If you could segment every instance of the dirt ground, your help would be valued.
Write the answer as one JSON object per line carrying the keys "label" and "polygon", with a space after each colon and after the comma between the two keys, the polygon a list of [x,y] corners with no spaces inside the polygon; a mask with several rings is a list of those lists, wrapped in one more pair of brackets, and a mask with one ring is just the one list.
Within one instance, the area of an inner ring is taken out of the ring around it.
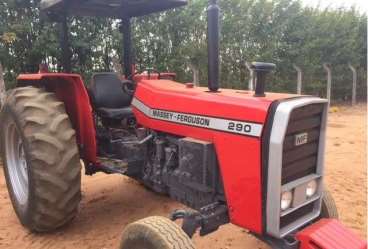
{"label": "dirt ground", "polygon": [[[91,177],[83,177],[83,200],[81,206],[81,212],[71,225],[53,234],[39,235],[32,234],[20,225],[10,203],[2,170],[0,171],[0,248],[15,249],[21,248],[32,249],[46,248],[71,249],[77,248],[82,249],[114,249],[118,247],[119,239],[124,226],[133,221],[151,215],[167,215],[174,209],[181,206],[175,202],[150,192],[130,179],[120,176],[109,176],[101,174]],[[331,108],[334,112],[330,114],[327,145],[326,172],[326,183],[336,200],[342,222],[351,228],[362,237],[366,238],[367,224],[366,199],[367,193],[366,184],[367,180],[366,157],[366,110],[364,104],[354,108],[348,107]],[[217,232],[203,238],[195,237],[195,243],[198,249],[210,248],[214,249],[267,249],[268,247],[248,234],[244,230],[232,225],[226,225]]]}

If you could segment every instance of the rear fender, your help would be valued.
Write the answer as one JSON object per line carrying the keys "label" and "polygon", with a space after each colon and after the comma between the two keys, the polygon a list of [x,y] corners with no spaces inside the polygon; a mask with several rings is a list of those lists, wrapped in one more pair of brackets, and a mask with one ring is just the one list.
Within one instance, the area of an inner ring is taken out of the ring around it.
{"label": "rear fender", "polygon": [[87,91],[80,75],[75,74],[53,73],[41,73],[37,74],[22,74],[17,77],[17,87],[31,86],[44,88],[48,91],[55,93],[58,99],[64,103],[66,111],[77,134],[76,135],[81,158],[82,158],[86,165],[93,164],[97,164],[96,140],[95,131],[95,127],[93,118],[92,109]]}

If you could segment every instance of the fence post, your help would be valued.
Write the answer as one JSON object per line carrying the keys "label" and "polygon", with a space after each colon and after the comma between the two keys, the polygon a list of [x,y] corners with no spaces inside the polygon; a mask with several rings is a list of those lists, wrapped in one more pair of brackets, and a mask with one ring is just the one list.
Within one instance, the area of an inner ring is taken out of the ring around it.
{"label": "fence post", "polygon": [[297,94],[301,95],[302,93],[302,74],[303,76],[302,70],[301,68],[294,64],[293,65],[294,68],[297,72]]}
{"label": "fence post", "polygon": [[327,63],[324,63],[323,66],[324,68],[327,73],[327,98],[329,102],[329,106],[331,102],[331,95],[332,79],[332,74],[331,65]]}
{"label": "fence post", "polygon": [[118,74],[120,78],[121,77],[123,76],[123,69],[121,63],[119,61],[118,57],[114,56],[113,58],[112,56],[112,63],[114,72]]}
{"label": "fence post", "polygon": [[248,90],[253,91],[254,89],[254,72],[252,68],[251,67],[251,63],[247,62],[245,62],[245,64],[250,74],[250,78],[248,82]]}
{"label": "fence post", "polygon": [[193,79],[192,79],[195,86],[199,86],[199,71],[198,69],[194,64],[190,63],[188,65],[192,72]]}
{"label": "fence post", "polygon": [[3,74],[3,68],[0,62],[0,109],[3,105],[5,100],[6,92],[4,79]]}
{"label": "fence post", "polygon": [[348,65],[353,74],[353,78],[352,91],[352,104],[353,106],[356,105],[356,99],[357,83],[357,72],[355,68],[349,63],[349,65]]}

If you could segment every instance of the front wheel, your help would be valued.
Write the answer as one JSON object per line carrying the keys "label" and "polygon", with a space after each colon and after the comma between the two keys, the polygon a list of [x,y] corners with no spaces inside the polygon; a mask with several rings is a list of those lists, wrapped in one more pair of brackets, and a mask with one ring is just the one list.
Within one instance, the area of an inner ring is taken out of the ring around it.
{"label": "front wheel", "polygon": [[194,245],[190,239],[184,231],[172,221],[166,218],[153,216],[138,221],[128,225],[123,234],[120,249],[195,249]]}
{"label": "front wheel", "polygon": [[326,189],[323,192],[322,202],[321,213],[319,218],[328,218],[337,219],[339,218],[338,213],[337,207],[333,197],[330,192]]}
{"label": "front wheel", "polygon": [[74,218],[77,213],[81,195],[81,168],[75,134],[65,110],[63,103],[57,100],[54,94],[34,87],[26,87],[13,89],[7,97],[0,116],[0,134],[1,154],[4,164],[4,171],[9,194],[14,208],[21,223],[31,231],[42,232],[51,231],[64,225]]}

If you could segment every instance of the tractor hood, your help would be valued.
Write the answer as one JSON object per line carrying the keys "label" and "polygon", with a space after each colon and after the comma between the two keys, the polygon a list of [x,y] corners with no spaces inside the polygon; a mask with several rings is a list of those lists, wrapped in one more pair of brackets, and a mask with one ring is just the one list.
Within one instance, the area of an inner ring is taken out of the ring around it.
{"label": "tractor hood", "polygon": [[262,124],[265,123],[266,117],[270,106],[274,101],[278,101],[296,97],[296,95],[280,93],[266,93],[266,97],[254,97],[254,92],[241,90],[227,89],[221,89],[217,92],[209,92],[207,88],[203,87],[197,87],[190,83],[186,84],[182,84],[169,80],[143,80],[139,81],[135,95],[135,98],[147,106],[154,109],[165,110],[176,112],[193,114],[219,118],[249,121]]}
{"label": "tractor hood", "polygon": [[187,0],[86,0],[41,0],[41,10],[51,13],[55,13],[56,14],[65,12],[70,15],[85,16],[92,16],[116,18],[133,17],[141,16],[170,9],[177,7],[182,6],[187,4]]}

